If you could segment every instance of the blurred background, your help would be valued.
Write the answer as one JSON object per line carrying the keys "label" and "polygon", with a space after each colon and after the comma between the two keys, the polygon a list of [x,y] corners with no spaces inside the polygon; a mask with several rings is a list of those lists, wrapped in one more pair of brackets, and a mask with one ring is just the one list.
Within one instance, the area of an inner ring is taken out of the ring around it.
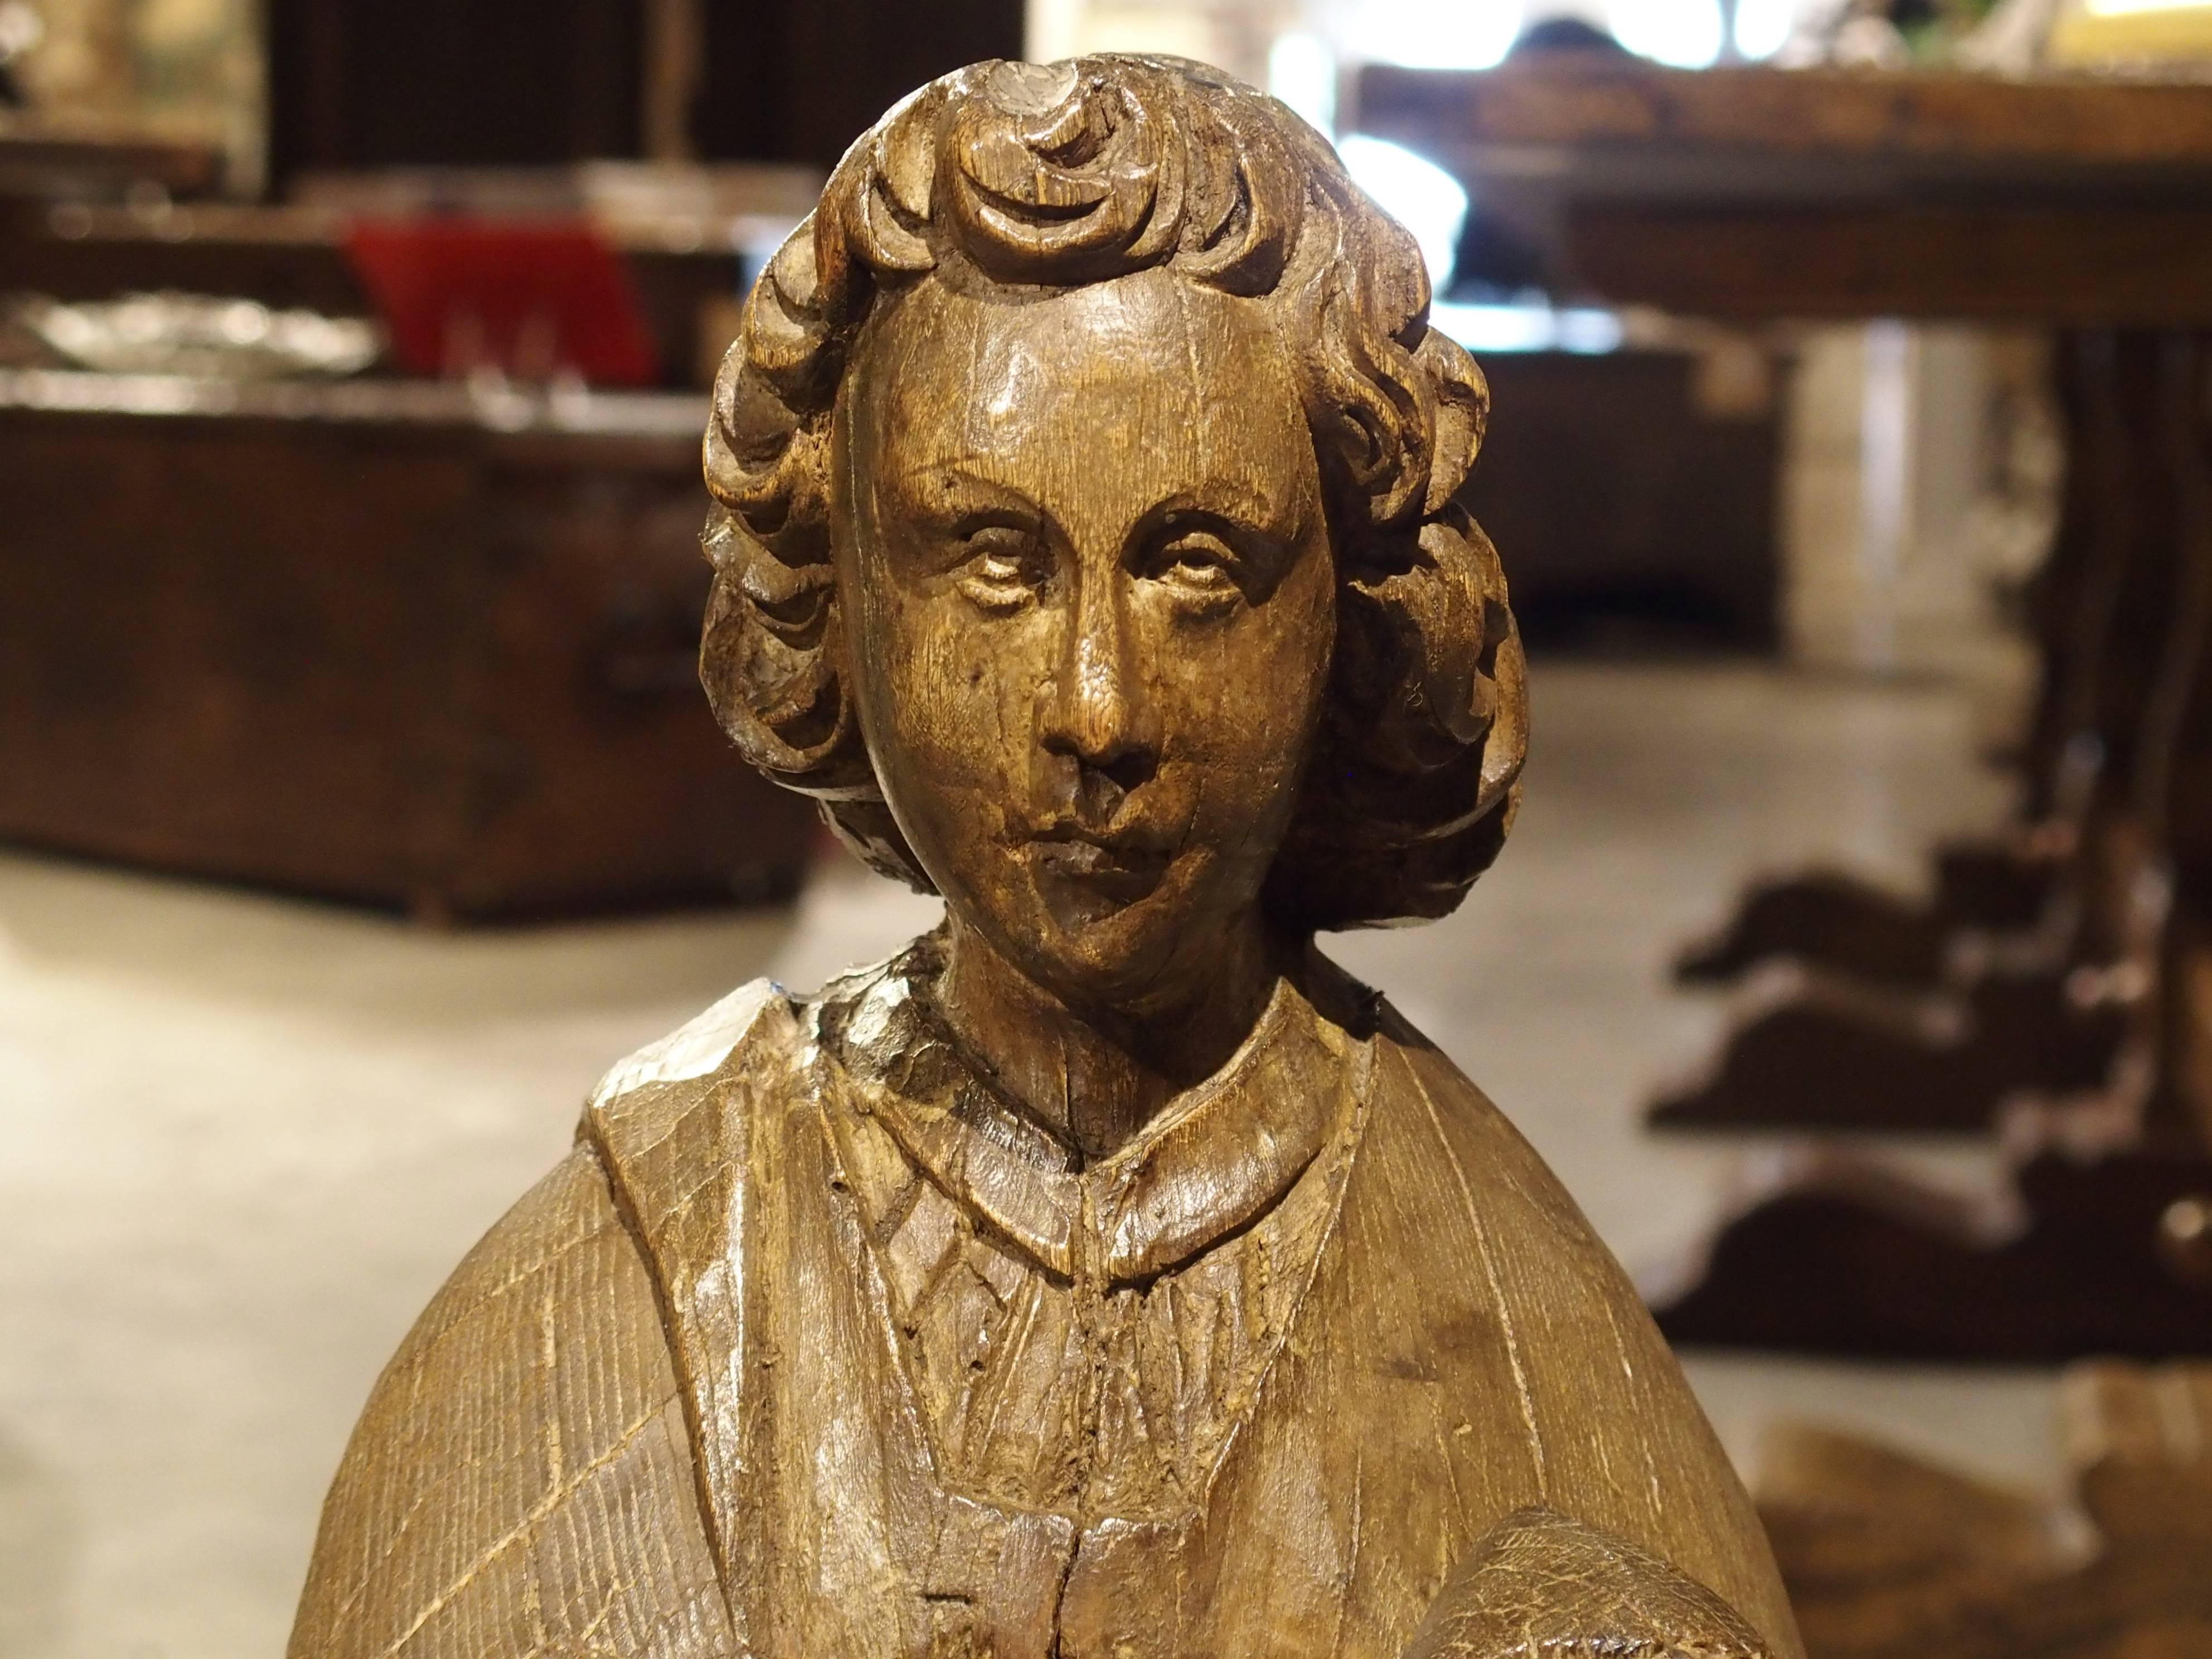
{"label": "blurred background", "polygon": [[2212,831],[2212,9],[2169,0],[0,0],[0,1654],[9,1659],[217,1659],[282,1649],[327,1480],[374,1374],[459,1255],[562,1152],[599,1073],[756,975],[803,990],[933,926],[939,906],[873,879],[727,750],[696,688],[704,397],[748,286],[851,139],[912,87],[973,59],[1133,49],[1208,59],[1289,102],[1421,242],[1443,328],[1477,355],[1495,401],[1473,505],[1500,547],[1534,661],[1534,742],[1513,843],[1459,915],[1427,928],[1325,939],[1487,1090],[1552,1163],[1654,1304],[1767,1517],[1816,1655],[2212,1656],[2212,966],[2202,921]]}

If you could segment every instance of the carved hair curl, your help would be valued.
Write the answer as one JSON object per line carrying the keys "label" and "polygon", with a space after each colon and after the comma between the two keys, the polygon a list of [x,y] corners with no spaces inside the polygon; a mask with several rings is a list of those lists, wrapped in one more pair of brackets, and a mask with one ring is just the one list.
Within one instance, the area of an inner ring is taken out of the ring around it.
{"label": "carved hair curl", "polygon": [[1412,238],[1356,190],[1328,144],[1282,105],[1206,67],[1182,60],[1111,54],[1047,66],[990,61],[945,76],[897,105],[842,158],[811,217],[781,247],[754,289],[717,383],[703,465],[715,509],[704,540],[717,572],[702,642],[702,678],[720,721],[749,761],[781,785],[817,796],[836,830],[879,871],[929,888],[881,796],[849,692],[827,514],[831,425],[845,367],[878,294],[964,270],[1002,288],[1068,288],[1165,265],[1194,282],[1281,307],[1322,472],[1339,585],[1338,645],[1321,733],[1265,902],[1286,925],[1329,929],[1446,915],[1497,855],[1513,817],[1527,735],[1522,659],[1495,550],[1456,498],[1485,433],[1488,389],[1468,354],[1429,326],[1427,276]]}

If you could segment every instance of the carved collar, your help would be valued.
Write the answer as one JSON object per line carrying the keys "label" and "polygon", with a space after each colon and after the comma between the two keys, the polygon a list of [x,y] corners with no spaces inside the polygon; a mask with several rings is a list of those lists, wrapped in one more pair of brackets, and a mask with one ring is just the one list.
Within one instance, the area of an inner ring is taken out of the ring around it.
{"label": "carved collar", "polygon": [[830,988],[817,1012],[823,1047],[854,1083],[859,1108],[875,1117],[931,1182],[1052,1276],[1099,1286],[1146,1280],[1173,1269],[1267,1213],[1313,1162],[1364,1089],[1369,1045],[1320,1013],[1289,975],[1279,980],[1261,1018],[1223,1069],[1169,1106],[1125,1146],[1087,1168],[1008,1096],[953,1037],[933,1007],[930,991],[941,965],[941,943],[931,937],[878,969]]}

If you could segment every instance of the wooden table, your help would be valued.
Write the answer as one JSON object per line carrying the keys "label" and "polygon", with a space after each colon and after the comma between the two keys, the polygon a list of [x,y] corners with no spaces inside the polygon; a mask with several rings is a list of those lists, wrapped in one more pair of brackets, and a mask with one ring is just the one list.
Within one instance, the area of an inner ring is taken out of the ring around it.
{"label": "wooden table", "polygon": [[[1667,1109],[1675,1123],[1786,1128],[1987,1128],[2008,1096],[2074,1092],[2063,1133],[2022,1138],[2023,1231],[1996,1248],[1933,1196],[1877,1179],[1846,1155],[1726,1228],[1703,1284],[1662,1317],[1683,1339],[1924,1358],[2058,1359],[2088,1352],[2212,1352],[2212,1241],[2190,1209],[2212,1186],[2212,87],[2007,82],[1936,72],[1671,70],[1607,55],[1550,53],[1480,75],[1370,69],[1359,83],[1358,126],[1431,155],[1465,177],[1477,202],[1541,249],[1560,288],[1734,320],[1885,316],[2042,324],[2062,331],[2055,357],[2071,454],[2061,533],[2033,599],[2044,659],[2018,835],[1954,862],[1936,907],[1917,912],[1850,883],[1798,882],[1760,896],[1705,963],[1720,975],[1781,954],[1826,969],[1807,995],[1739,1030],[1708,1084]],[[2014,967],[1962,974],[1953,945],[1965,934],[2010,939]],[[1957,1033],[1936,1037],[1909,1016],[1936,1008],[1955,1020]]]}
{"label": "wooden table", "polygon": [[1499,205],[1538,231],[1563,277],[1614,301],[1732,319],[1909,317],[2081,325],[2184,326],[2212,322],[2212,88],[2077,82],[2014,82],[1957,74],[1739,69],[1688,72],[1560,52],[1481,75],[1370,67],[1358,82],[1358,126],[1422,151],[1462,175],[1484,205]]}
{"label": "wooden table", "polygon": [[[2039,324],[2061,331],[2053,361],[2070,450],[2061,529],[2033,601],[2044,661],[2017,835],[1948,860],[1934,905],[1920,909],[1835,877],[1771,886],[1692,964],[1720,978],[1778,955],[1810,964],[1812,990],[1737,1031],[1711,1080],[1663,1110],[1707,1127],[1989,1127],[2008,1094],[2071,1097],[2008,1125],[2019,1224],[2009,1234],[1855,1152],[1847,1137],[1813,1145],[1794,1182],[1719,1230],[1701,1282],[1659,1315],[1675,1340],[1904,1358],[2045,1362],[2114,1352],[2148,1358],[2212,1352],[2212,88],[2004,82],[1951,75],[1735,70],[1691,74],[1559,54],[1481,76],[1370,70],[1361,82],[1358,125],[1456,167],[1479,201],[1544,251],[1556,281],[1615,301],[1738,321],[1883,316]],[[2180,1659],[2205,1650],[2202,1454],[2197,1416],[2171,1407],[2212,1395],[2203,1368],[2112,1376],[2131,1404],[2099,1419],[2118,1485],[2093,1460],[2082,1494],[2100,1534],[2093,1562],[2027,1559],[2003,1504],[1963,1480],[1846,1438],[1834,1439],[1802,1503],[1767,1492],[1774,1540],[1815,1659],[1902,1659],[1928,1652]],[[1972,972],[1958,945],[1996,939],[2012,962]],[[2166,1446],[2142,1429],[2171,1418],[2188,1431]],[[1934,1011],[1957,1023],[1940,1039],[1911,1018]]]}

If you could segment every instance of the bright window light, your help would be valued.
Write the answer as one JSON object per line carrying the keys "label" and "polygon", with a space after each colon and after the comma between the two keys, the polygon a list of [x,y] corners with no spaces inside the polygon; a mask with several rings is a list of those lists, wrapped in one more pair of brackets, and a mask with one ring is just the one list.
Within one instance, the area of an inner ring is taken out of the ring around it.
{"label": "bright window light", "polygon": [[1738,0],[1734,27],[1735,45],[1739,54],[1746,59],[1761,60],[1772,57],[1788,40],[1796,25],[1796,0]]}
{"label": "bright window light", "polygon": [[2201,9],[2206,3],[2206,0],[2084,0],[2085,9],[2093,15],[2106,16],[2160,11]]}
{"label": "bright window light", "polygon": [[1671,66],[1693,69],[1709,66],[1719,58],[1723,41],[1723,17],[1718,0],[1611,0],[1607,11],[1607,24],[1618,40],[1629,51]]}
{"label": "bright window light", "polygon": [[1441,293],[1449,286],[1459,240],[1469,205],[1467,191],[1454,177],[1435,164],[1394,143],[1356,133],[1341,139],[1337,147],[1350,176],[1369,197],[1413,234],[1428,268],[1432,289]]}
{"label": "bright window light", "polygon": [[1521,30],[1525,16],[1525,0],[1367,0],[1354,10],[1342,38],[1357,47],[1357,57],[1416,69],[1487,70],[1500,63]]}
{"label": "bright window light", "polygon": [[1296,33],[1279,37],[1272,46],[1268,57],[1267,90],[1325,136],[1334,131],[1337,76],[1337,59],[1327,44],[1315,35]]}
{"label": "bright window light", "polygon": [[1624,333],[1619,318],[1609,311],[1584,307],[1554,308],[1542,304],[1485,304],[1461,305],[1437,303],[1431,307],[1431,325],[1472,352],[1490,354],[1550,350],[1598,355],[1619,349]]}

